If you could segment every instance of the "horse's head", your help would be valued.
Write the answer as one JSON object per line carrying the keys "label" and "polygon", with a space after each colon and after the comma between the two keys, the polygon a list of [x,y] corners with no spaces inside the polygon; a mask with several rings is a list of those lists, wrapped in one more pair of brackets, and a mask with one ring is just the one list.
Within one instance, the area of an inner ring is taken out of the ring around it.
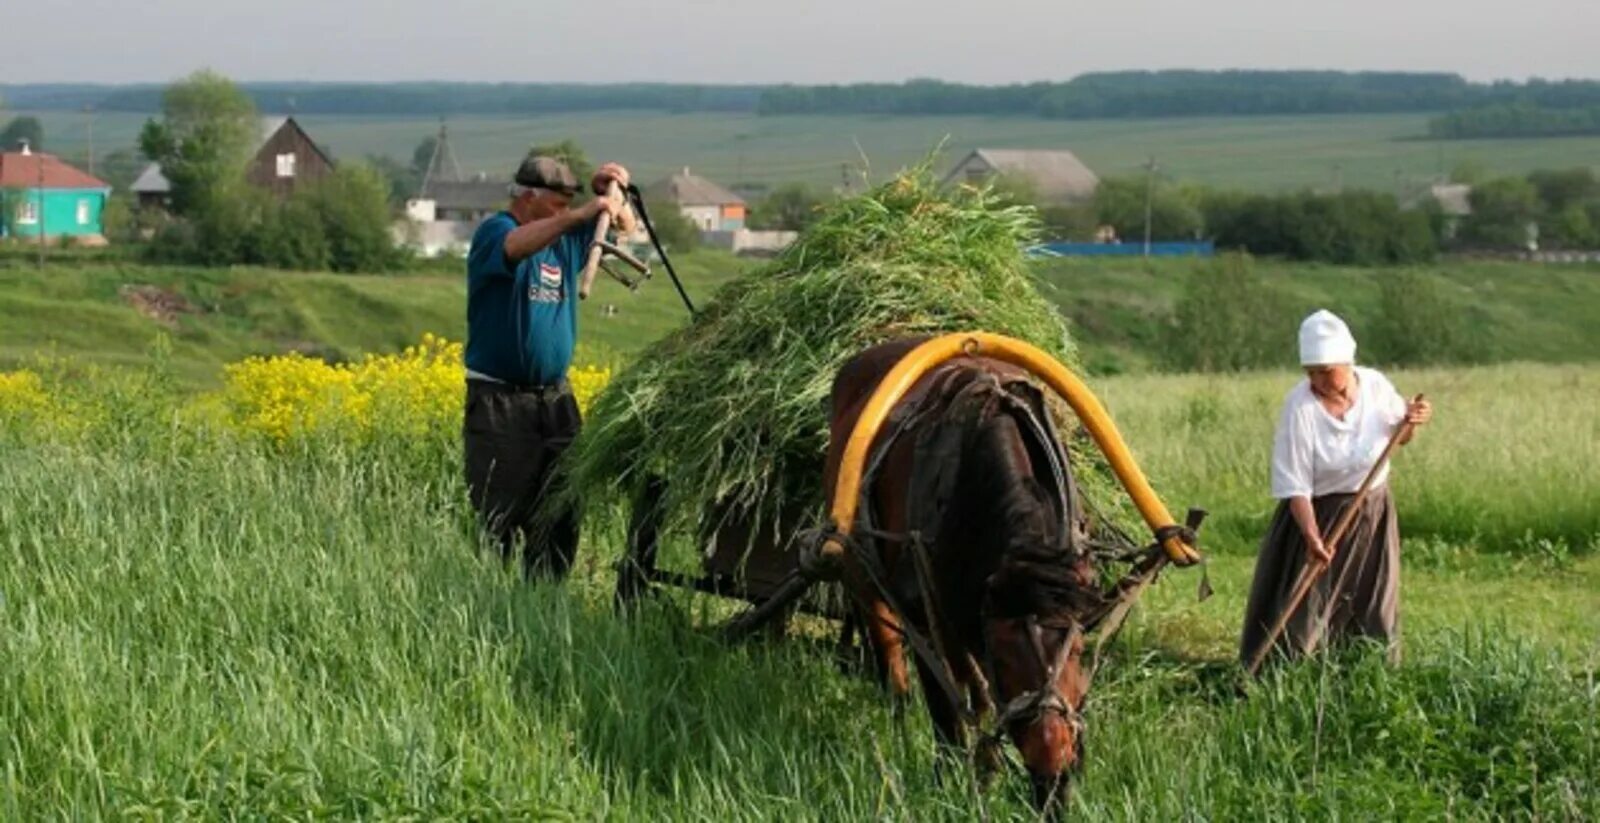
{"label": "horse's head", "polygon": [[1030,618],[986,619],[985,630],[993,667],[994,687],[1001,701],[997,723],[1005,730],[1021,754],[1032,785],[1034,802],[1043,810],[1065,800],[1068,774],[1080,763],[1083,743],[1081,712],[1088,685],[1081,658],[1084,647],[1082,632],[1075,626],[1044,625]]}
{"label": "horse's head", "polygon": [[1072,548],[1058,524],[1054,509],[1037,485],[1025,484],[1007,505],[1008,549],[989,581],[982,626],[999,710],[998,722],[1019,749],[1032,782],[1034,801],[1044,811],[1065,802],[1069,774],[1080,762],[1083,749],[1082,709],[1090,681],[1082,659],[1085,643],[1078,617],[1084,614],[1085,599],[1097,593],[1095,570],[1088,554]]}

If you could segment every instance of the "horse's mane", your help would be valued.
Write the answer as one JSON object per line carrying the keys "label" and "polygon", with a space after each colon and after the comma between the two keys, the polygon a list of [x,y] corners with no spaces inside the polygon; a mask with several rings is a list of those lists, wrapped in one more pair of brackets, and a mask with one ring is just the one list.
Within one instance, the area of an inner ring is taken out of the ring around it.
{"label": "horse's mane", "polygon": [[1042,485],[1019,466],[1011,438],[1026,436],[1010,415],[992,406],[989,414],[981,415],[969,440],[962,468],[972,470],[973,487],[999,491],[994,513],[1002,540],[1002,553],[997,569],[987,581],[987,611],[994,617],[1077,615],[1095,606],[1099,596],[1085,550],[1070,539],[1059,512]]}

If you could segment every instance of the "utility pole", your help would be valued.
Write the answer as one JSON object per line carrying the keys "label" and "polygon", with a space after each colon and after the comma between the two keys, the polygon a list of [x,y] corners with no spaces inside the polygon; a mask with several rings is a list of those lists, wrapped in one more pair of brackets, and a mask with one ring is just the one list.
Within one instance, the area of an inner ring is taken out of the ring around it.
{"label": "utility pole", "polygon": [[88,172],[91,176],[95,176],[95,157],[93,124],[94,126],[94,117],[92,104],[86,104],[84,108],[87,119],[87,132],[88,154],[87,162]]}
{"label": "utility pole", "polygon": [[1146,165],[1147,175],[1147,184],[1144,219],[1144,235],[1143,256],[1147,259],[1151,256],[1152,238],[1153,196],[1156,171],[1158,167],[1154,157],[1150,156]]}
{"label": "utility pole", "polygon": [[[35,153],[38,171],[37,178],[37,207],[35,224],[38,232],[37,255],[37,266],[42,269],[45,265],[46,253],[46,224],[44,186],[45,182],[44,159],[42,154]],[[24,145],[25,152],[27,147]]]}

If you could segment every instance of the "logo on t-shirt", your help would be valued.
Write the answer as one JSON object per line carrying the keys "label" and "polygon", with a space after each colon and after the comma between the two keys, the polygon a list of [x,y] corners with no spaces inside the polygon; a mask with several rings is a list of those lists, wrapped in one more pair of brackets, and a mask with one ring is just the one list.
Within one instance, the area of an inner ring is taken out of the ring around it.
{"label": "logo on t-shirt", "polygon": [[535,302],[559,303],[561,299],[562,271],[559,266],[541,262],[538,267],[538,277],[536,282],[530,284],[528,300]]}

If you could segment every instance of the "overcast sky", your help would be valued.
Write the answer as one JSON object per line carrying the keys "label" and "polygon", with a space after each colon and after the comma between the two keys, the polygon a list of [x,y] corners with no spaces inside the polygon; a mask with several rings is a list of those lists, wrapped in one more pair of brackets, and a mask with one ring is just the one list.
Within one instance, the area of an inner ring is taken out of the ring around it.
{"label": "overcast sky", "polygon": [[1063,0],[692,0],[562,0],[71,0],[0,0],[0,79],[10,82],[67,81],[129,82],[165,81],[206,65],[240,80],[686,81],[727,83],[895,81],[919,76],[982,83],[1064,79],[1086,71],[1137,68],[1313,68],[1453,71],[1474,79],[1600,77],[1600,0],[1105,0],[1096,4]]}

